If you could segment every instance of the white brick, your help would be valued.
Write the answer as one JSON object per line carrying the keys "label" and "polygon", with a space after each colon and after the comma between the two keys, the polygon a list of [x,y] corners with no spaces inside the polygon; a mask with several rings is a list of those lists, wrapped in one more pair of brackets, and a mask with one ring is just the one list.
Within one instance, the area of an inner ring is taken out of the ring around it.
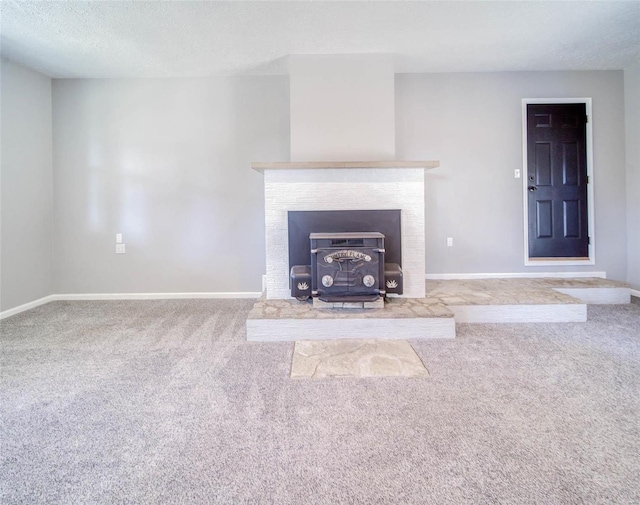
{"label": "white brick", "polygon": [[404,278],[404,297],[421,298],[425,296],[424,170],[419,168],[399,169],[333,169],[265,170],[265,212],[267,276],[267,299],[290,298],[289,284],[287,210],[341,210],[400,209],[402,226],[402,263]]}

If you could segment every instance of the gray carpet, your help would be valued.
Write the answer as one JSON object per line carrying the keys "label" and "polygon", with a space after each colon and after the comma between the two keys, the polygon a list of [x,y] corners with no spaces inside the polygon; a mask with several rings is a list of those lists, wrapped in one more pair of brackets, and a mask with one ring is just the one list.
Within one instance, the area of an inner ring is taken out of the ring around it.
{"label": "gray carpet", "polygon": [[432,375],[425,379],[400,378],[289,380],[292,343],[261,344],[244,342],[244,324],[251,300],[177,300],[110,302],[54,302],[1,322],[1,434],[0,503],[171,503],[383,504],[390,503],[462,504],[529,503],[560,504],[640,503],[640,303],[623,306],[590,306],[588,323],[555,324],[463,325],[456,340],[414,342],[414,346]]}

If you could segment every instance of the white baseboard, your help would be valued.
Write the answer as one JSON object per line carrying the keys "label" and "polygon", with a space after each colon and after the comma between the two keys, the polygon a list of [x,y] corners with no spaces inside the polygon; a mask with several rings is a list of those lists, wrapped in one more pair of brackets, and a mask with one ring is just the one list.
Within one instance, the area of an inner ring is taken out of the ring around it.
{"label": "white baseboard", "polygon": [[0,312],[0,320],[1,320],[14,315],[50,302],[56,300],[55,295],[50,295],[41,298],[4,311]]}
{"label": "white baseboard", "polygon": [[630,291],[631,296],[640,297],[640,290],[636,290],[632,289]]}
{"label": "white baseboard", "polygon": [[259,292],[186,292],[184,293],[110,293],[88,294],[58,294],[50,295],[5,311],[0,312],[0,320],[53,301],[78,301],[82,300],[87,301],[110,300],[150,300],[173,299],[247,299],[258,298],[263,294]]}
{"label": "white baseboard", "polygon": [[508,273],[458,273],[436,274],[426,274],[425,277],[428,280],[444,280],[467,279],[480,279],[503,278],[587,278],[591,277],[606,278],[606,272],[597,272],[536,272]]}
{"label": "white baseboard", "polygon": [[56,300],[70,301],[79,300],[93,301],[100,300],[149,300],[172,299],[227,299],[250,298],[260,298],[261,292],[184,292],[182,293],[109,293],[87,294],[62,294],[54,295]]}

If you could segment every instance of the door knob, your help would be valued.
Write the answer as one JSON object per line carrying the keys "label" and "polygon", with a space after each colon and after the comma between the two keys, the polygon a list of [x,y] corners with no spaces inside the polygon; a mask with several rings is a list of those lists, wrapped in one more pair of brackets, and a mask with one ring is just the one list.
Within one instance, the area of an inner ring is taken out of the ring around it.
{"label": "door knob", "polygon": [[528,191],[532,192],[537,190],[538,189],[537,186],[528,186]]}

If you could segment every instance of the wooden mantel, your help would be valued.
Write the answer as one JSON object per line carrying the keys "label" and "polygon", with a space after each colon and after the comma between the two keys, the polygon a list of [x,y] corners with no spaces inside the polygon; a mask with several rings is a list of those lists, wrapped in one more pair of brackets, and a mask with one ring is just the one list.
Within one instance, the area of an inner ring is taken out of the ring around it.
{"label": "wooden mantel", "polygon": [[345,169],[368,168],[376,169],[395,168],[415,168],[432,169],[440,166],[439,161],[335,161],[331,162],[252,162],[251,168],[258,171],[263,171],[269,169]]}

